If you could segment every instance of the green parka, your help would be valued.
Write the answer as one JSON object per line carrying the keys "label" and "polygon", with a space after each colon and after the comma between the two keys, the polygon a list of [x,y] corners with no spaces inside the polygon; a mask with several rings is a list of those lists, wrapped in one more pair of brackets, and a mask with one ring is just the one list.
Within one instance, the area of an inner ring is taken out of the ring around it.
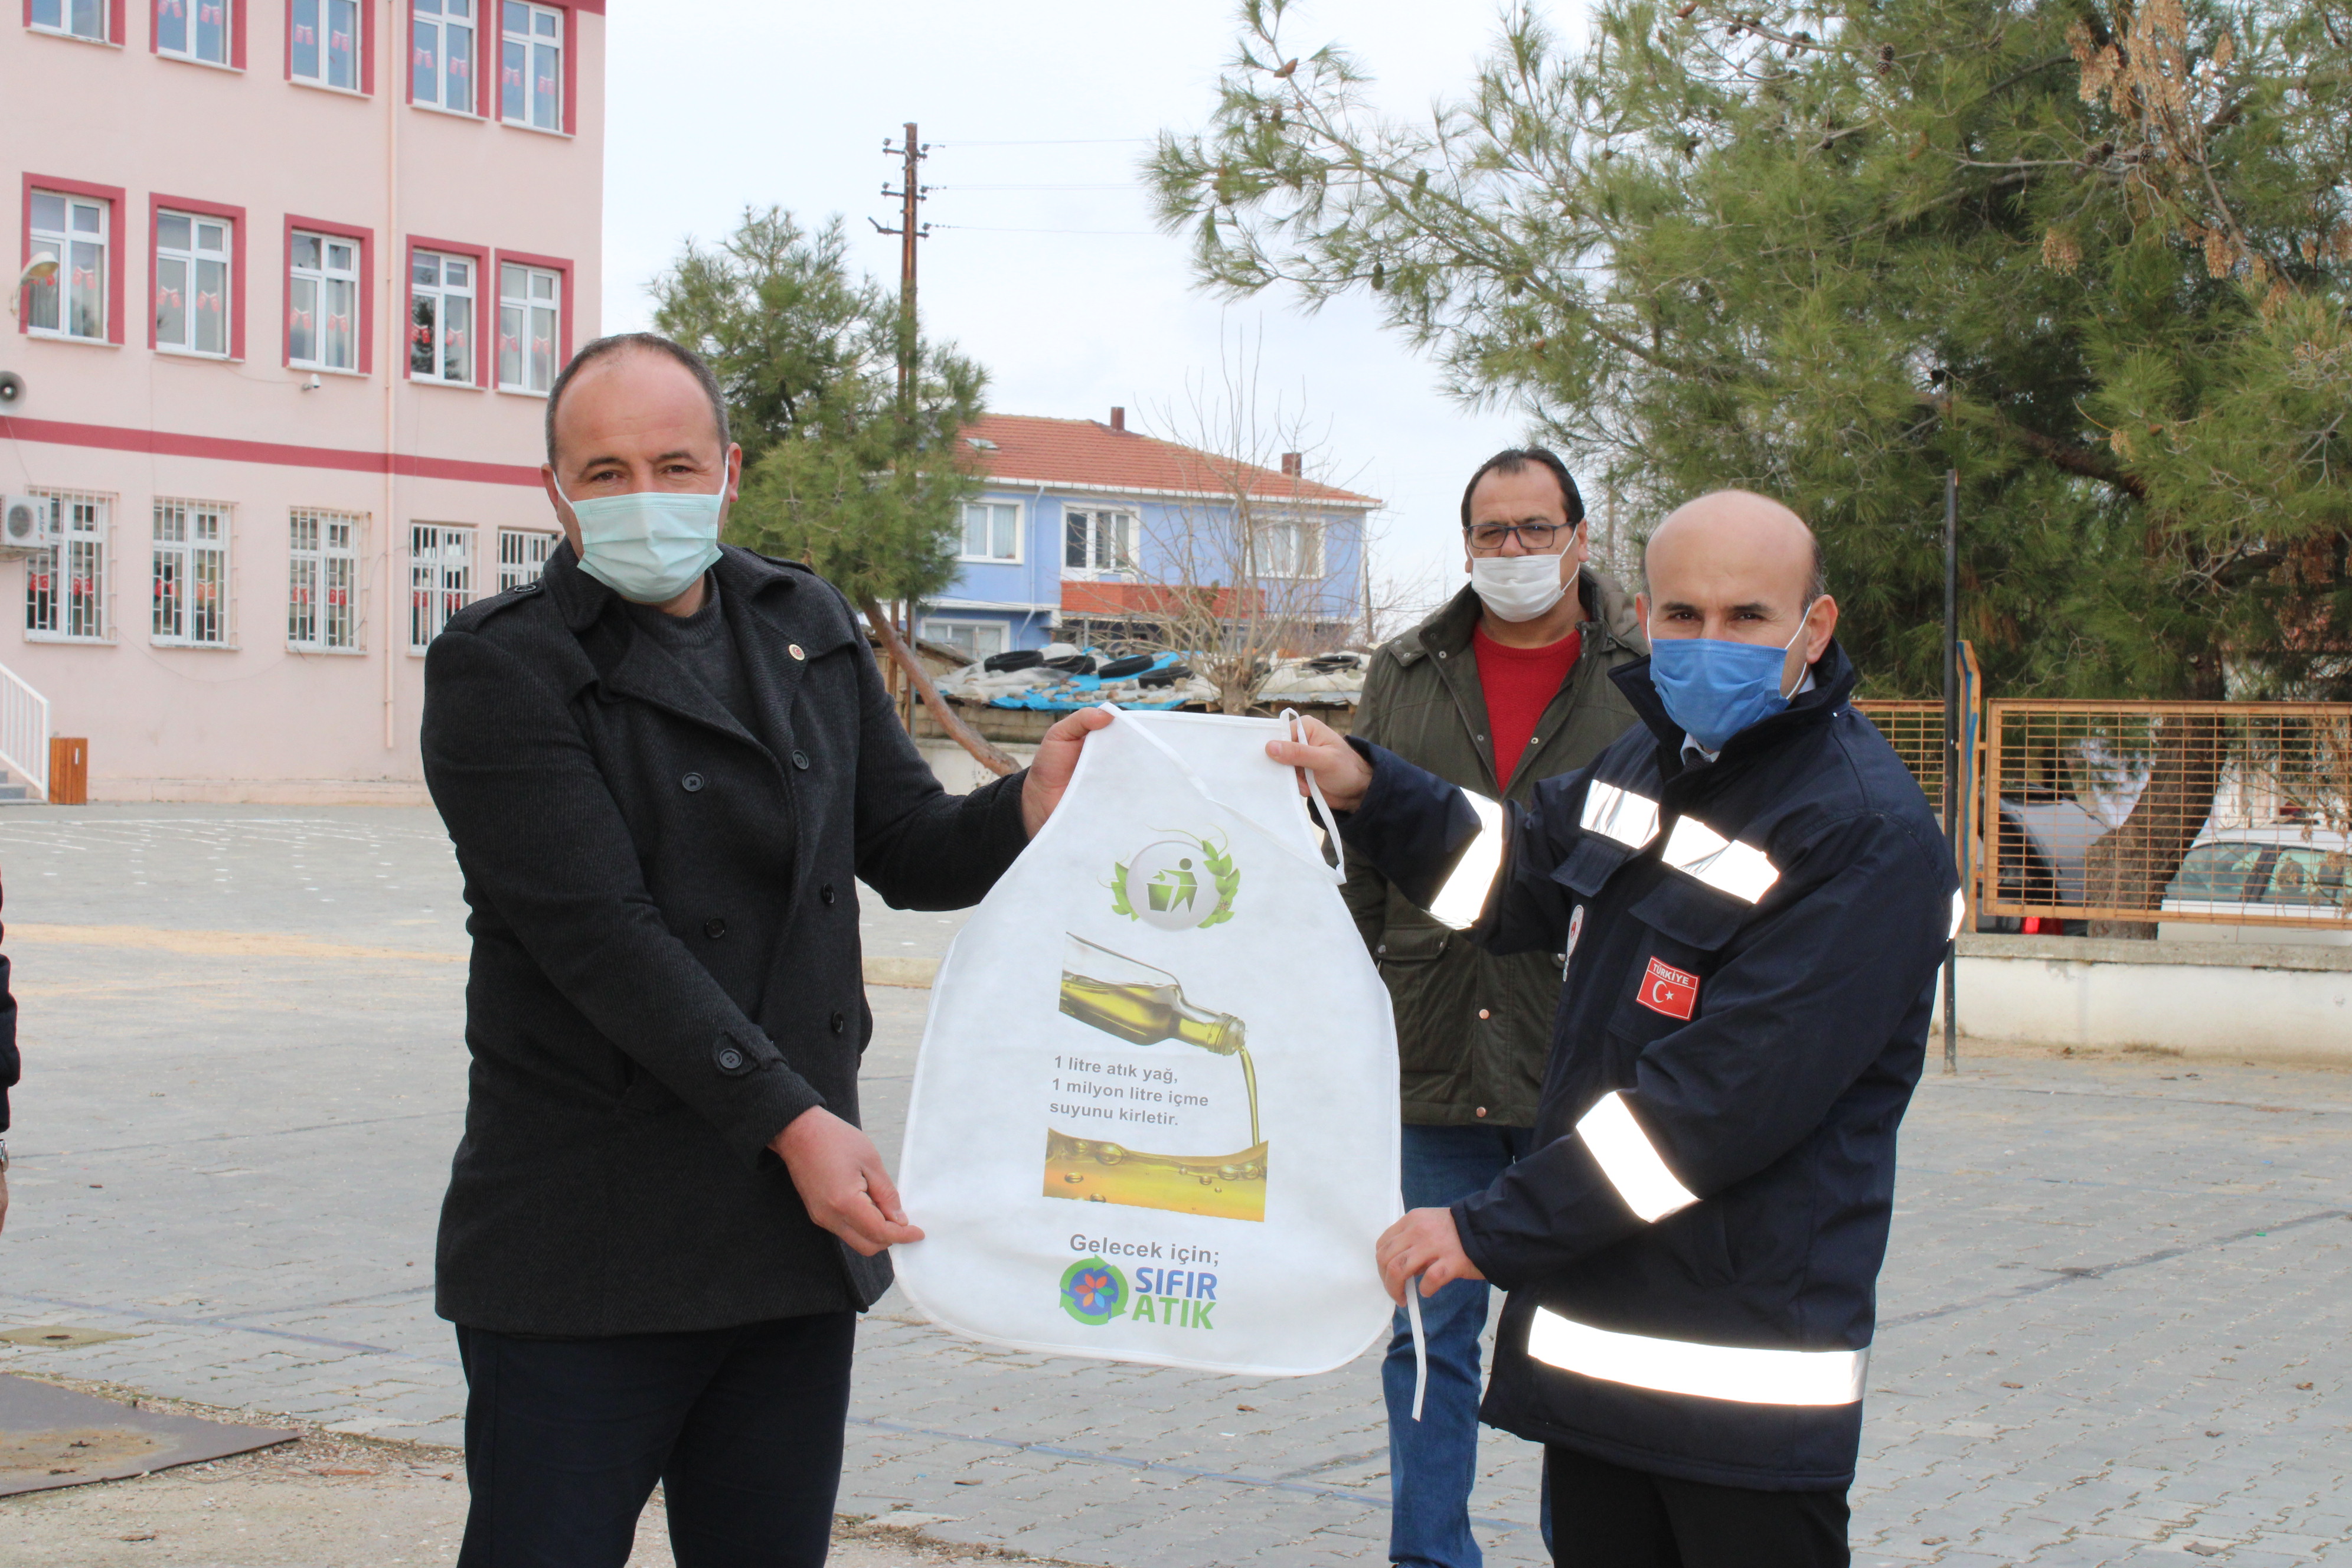
{"label": "green parka", "polygon": [[[1350,858],[1345,899],[1392,995],[1402,1069],[1402,1119],[1412,1125],[1533,1125],[1560,984],[1559,957],[1534,952],[1496,957],[1468,942],[1399,894],[1369,865]],[[1545,710],[1506,791],[1496,776],[1486,704],[1471,644],[1482,605],[1468,586],[1412,630],[1384,643],[1372,657],[1353,732],[1462,787],[1493,798],[1527,801],[1537,780],[1583,768],[1637,718],[1607,671],[1647,654],[1632,599],[1611,579],[1587,565],[1580,574],[1581,652],[1567,680]]]}

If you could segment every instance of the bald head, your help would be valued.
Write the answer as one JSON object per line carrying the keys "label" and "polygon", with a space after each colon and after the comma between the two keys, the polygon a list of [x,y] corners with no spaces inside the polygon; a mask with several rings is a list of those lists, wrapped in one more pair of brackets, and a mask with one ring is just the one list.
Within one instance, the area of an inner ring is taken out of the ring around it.
{"label": "bald head", "polygon": [[1672,512],[1652,535],[1644,553],[1641,610],[1652,638],[1697,637],[1790,647],[1792,664],[1809,664],[1822,655],[1834,629],[1837,605],[1827,595],[1819,545],[1811,529],[1786,505],[1752,492],[1727,489],[1698,497]]}

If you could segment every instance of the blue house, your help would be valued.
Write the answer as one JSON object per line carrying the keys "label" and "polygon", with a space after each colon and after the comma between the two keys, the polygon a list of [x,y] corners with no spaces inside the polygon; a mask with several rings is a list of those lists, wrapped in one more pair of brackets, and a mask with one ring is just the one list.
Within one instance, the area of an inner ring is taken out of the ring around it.
{"label": "blue house", "polygon": [[1254,466],[1126,429],[1123,409],[1113,408],[1110,422],[1000,415],[986,416],[962,432],[985,476],[986,491],[965,507],[961,573],[946,592],[923,606],[919,635],[975,658],[1059,641],[1112,648],[1158,640],[1153,630],[1178,601],[1228,618],[1278,618],[1290,651],[1322,651],[1361,637],[1367,598],[1366,522],[1379,500],[1305,479],[1297,454],[1285,455],[1277,470]]}

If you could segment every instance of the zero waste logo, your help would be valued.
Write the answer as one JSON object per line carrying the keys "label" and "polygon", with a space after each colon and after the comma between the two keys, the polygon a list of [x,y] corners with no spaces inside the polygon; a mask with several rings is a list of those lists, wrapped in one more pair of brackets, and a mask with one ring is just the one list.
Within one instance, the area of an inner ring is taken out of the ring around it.
{"label": "zero waste logo", "polygon": [[1062,1308],[1075,1320],[1089,1326],[1101,1326],[1126,1310],[1129,1289],[1123,1271],[1096,1256],[1073,1263],[1061,1277],[1059,1290]]}
{"label": "zero waste logo", "polygon": [[1206,928],[1232,919],[1240,875],[1223,843],[1178,832],[1142,847],[1124,863],[1114,865],[1113,911],[1167,931]]}

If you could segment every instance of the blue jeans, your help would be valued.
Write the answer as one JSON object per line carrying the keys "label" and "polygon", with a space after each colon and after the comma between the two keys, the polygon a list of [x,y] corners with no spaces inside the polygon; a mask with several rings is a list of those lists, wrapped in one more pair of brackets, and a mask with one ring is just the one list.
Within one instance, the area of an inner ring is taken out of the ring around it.
{"label": "blue jeans", "polygon": [[[1490,1288],[1481,1280],[1456,1280],[1421,1302],[1429,1371],[1421,1422],[1412,1421],[1415,1364],[1410,1323],[1403,1310],[1397,1311],[1381,1378],[1390,1423],[1392,1515],[1390,1560],[1416,1568],[1479,1568],[1483,1556],[1470,1531],[1468,1503],[1475,1479],[1481,1389],[1480,1341],[1487,1319]],[[1402,1188],[1406,1208],[1440,1207],[1483,1190],[1512,1164],[1533,1151],[1531,1128],[1407,1126],[1402,1129]]]}

